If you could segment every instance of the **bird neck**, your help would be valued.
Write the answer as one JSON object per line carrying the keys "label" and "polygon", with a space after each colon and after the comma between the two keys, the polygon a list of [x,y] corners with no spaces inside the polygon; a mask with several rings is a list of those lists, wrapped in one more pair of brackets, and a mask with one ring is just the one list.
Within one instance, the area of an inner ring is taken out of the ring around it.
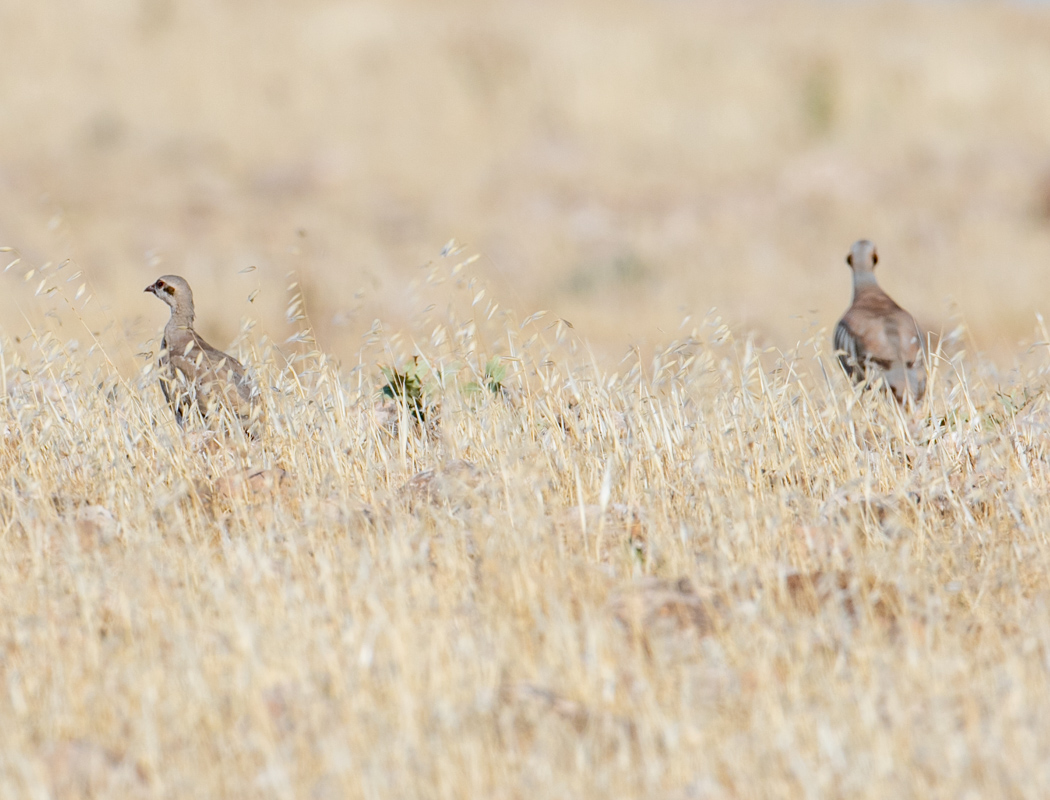
{"label": "bird neck", "polygon": [[180,306],[176,306],[171,308],[171,316],[169,321],[169,325],[178,328],[192,329],[192,325],[194,320],[194,311],[192,307],[188,308]]}
{"label": "bird neck", "polygon": [[868,288],[877,287],[877,281],[874,272],[869,270],[858,270],[853,272],[853,280],[854,298],[861,292]]}

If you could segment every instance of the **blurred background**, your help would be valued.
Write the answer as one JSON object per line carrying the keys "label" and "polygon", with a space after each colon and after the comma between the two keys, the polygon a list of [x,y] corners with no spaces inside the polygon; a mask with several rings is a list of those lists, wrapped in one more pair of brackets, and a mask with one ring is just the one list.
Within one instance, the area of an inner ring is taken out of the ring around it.
{"label": "blurred background", "polygon": [[0,329],[18,336],[45,302],[32,299],[42,265],[83,271],[98,318],[123,328],[131,353],[159,333],[168,312],[141,289],[161,273],[183,273],[196,290],[200,330],[219,347],[227,345],[247,318],[278,342],[295,329],[285,318],[288,283],[300,281],[320,348],[351,360],[374,319],[408,331],[435,297],[420,280],[450,238],[481,257],[468,268],[493,299],[523,317],[543,308],[570,322],[601,358],[614,361],[632,347],[649,348],[679,336],[683,317],[702,318],[712,307],[736,330],[783,349],[832,326],[851,301],[846,250],[860,236],[877,241],[882,285],[933,331],[965,319],[977,347],[1002,360],[1036,335],[1036,316],[1050,301],[1050,7],[1024,3],[692,2],[667,0],[333,1],[98,0],[88,3],[0,1],[0,244],[15,248],[23,260],[0,278]]}

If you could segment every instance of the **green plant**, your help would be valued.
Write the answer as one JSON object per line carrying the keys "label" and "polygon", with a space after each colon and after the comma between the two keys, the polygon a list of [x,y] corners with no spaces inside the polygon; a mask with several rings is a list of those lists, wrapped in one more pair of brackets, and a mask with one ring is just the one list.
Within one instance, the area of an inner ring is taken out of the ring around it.
{"label": "green plant", "polygon": [[495,356],[486,362],[481,382],[472,381],[464,385],[463,390],[466,395],[476,395],[486,389],[496,396],[503,391],[503,385],[506,375],[506,367],[501,364],[500,356]]}
{"label": "green plant", "polygon": [[401,372],[395,368],[384,366],[380,368],[387,381],[381,390],[384,396],[405,405],[411,415],[420,423],[425,423],[428,405],[426,400],[424,382],[428,369],[427,365],[414,355],[411,363]]}

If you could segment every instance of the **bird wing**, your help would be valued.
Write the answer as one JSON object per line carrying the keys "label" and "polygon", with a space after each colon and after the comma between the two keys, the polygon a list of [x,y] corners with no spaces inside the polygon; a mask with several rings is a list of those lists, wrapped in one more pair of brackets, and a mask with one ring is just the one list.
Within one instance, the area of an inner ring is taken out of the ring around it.
{"label": "bird wing", "polygon": [[847,319],[843,318],[837,325],[834,332],[834,346],[839,355],[839,359],[848,374],[852,375],[854,370],[860,365],[861,361],[858,351],[858,346],[856,338],[849,327]]}
{"label": "bird wing", "polygon": [[176,376],[180,373],[195,395],[209,404],[220,397],[237,416],[247,418],[251,413],[253,385],[242,364],[235,358],[211,346],[196,331],[180,329],[179,335],[166,337],[169,342],[168,357],[171,373]]}
{"label": "bird wing", "polygon": [[887,377],[887,381],[898,400],[902,401],[908,395],[918,401],[924,396],[926,383],[926,367],[924,355],[923,337],[913,317],[903,309],[898,309],[892,320],[893,337],[891,343],[896,350],[897,357]]}
{"label": "bird wing", "polygon": [[[922,337],[914,318],[876,286],[857,296],[836,330],[836,347],[851,356],[861,373],[874,366],[886,374],[886,382],[900,401],[906,393],[920,399],[925,388],[925,367],[923,359]],[[848,369],[849,374],[859,375]]]}
{"label": "bird wing", "polygon": [[875,286],[856,297],[854,302],[841,321],[847,326],[854,338],[858,363],[873,363],[885,369],[900,357],[898,311],[906,314],[890,297]]}
{"label": "bird wing", "polygon": [[900,360],[909,368],[922,361],[924,354],[923,337],[917,323],[910,313],[903,309],[899,309],[895,315],[895,328],[897,336],[895,343],[898,350]]}
{"label": "bird wing", "polygon": [[182,427],[185,415],[191,403],[191,399],[184,389],[185,378],[179,376],[171,360],[171,354],[167,336],[162,339],[161,352],[158,362],[159,383],[166,401],[172,408],[178,425]]}

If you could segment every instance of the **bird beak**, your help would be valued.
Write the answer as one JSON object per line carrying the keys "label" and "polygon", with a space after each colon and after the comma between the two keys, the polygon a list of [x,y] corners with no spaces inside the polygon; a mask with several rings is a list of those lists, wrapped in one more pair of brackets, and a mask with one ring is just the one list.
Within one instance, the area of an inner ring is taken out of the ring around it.
{"label": "bird beak", "polygon": [[144,289],[144,292],[156,294],[156,285],[155,283],[148,286]]}

